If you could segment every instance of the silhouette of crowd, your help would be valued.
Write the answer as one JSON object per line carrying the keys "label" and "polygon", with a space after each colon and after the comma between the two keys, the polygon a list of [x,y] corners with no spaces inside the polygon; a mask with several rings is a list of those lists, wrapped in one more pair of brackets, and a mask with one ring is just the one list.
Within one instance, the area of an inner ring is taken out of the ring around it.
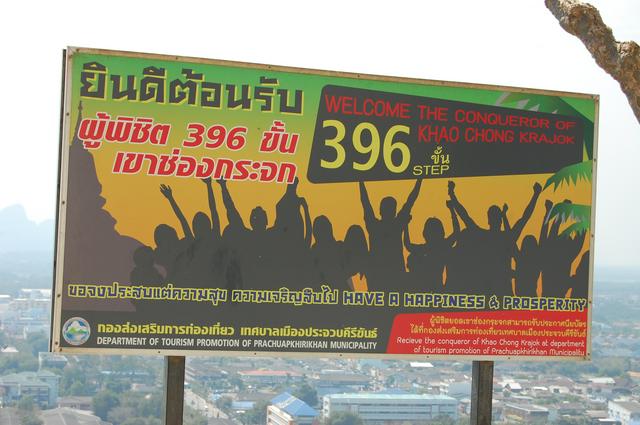
{"label": "silhouette of crowd", "polygon": [[532,216],[542,189],[539,183],[534,184],[531,197],[518,220],[512,226],[507,217],[508,205],[491,205],[487,211],[487,228],[472,218],[456,195],[454,182],[448,182],[449,198],[446,202],[453,230],[448,236],[442,221],[434,216],[426,219],[422,233],[422,241],[411,240],[408,228],[412,219],[411,212],[418,198],[422,181],[418,179],[399,211],[396,199],[390,196],[381,199],[378,218],[371,203],[365,183],[358,184],[364,219],[364,228],[356,224],[350,225],[342,241],[336,238],[331,221],[323,214],[312,219],[306,199],[298,195],[298,180],[287,186],[275,209],[276,215],[270,228],[266,210],[258,205],[251,211],[248,226],[237,209],[226,181],[218,180],[229,225],[222,230],[211,179],[204,179],[210,213],[197,212],[189,224],[169,186],[161,185],[160,192],[167,200],[181,226],[183,237],[169,224],[159,224],[154,231],[155,249],[144,245],[134,252],[135,267],[130,274],[132,283],[148,285],[170,283],[178,287],[213,287],[231,289],[277,289],[284,287],[294,290],[325,285],[339,289],[366,289],[370,291],[425,292],[468,294],[564,297],[588,297],[589,250],[583,254],[573,276],[572,265],[582,250],[585,234],[566,236],[560,233],[561,220],[549,218],[553,203],[547,200],[539,236],[525,235],[518,247],[522,232]]}

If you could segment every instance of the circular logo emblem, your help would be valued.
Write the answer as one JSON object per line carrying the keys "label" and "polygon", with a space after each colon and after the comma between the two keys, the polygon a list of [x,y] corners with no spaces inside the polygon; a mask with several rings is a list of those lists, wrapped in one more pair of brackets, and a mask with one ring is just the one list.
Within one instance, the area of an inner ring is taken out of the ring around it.
{"label": "circular logo emblem", "polygon": [[72,345],[77,346],[84,344],[89,338],[90,334],[90,327],[88,322],[84,319],[80,317],[73,317],[66,321],[62,328],[62,333],[64,340],[68,343]]}

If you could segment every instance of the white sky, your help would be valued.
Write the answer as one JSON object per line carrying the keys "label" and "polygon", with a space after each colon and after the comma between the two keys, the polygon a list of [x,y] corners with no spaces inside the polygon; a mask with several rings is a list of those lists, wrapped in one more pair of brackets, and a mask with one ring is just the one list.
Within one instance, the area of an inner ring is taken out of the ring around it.
{"label": "white sky", "polygon": [[[427,1],[360,2],[352,1],[285,2],[207,1],[200,2],[124,1],[92,2],[87,0],[60,2],[4,2],[0,19],[0,37],[3,47],[1,74],[2,165],[0,171],[0,208],[17,203],[24,204],[31,219],[40,220],[54,217],[59,119],[61,51],[66,45],[169,54],[386,75],[529,87],[601,94],[598,164],[595,262],[600,265],[638,265],[640,191],[637,186],[640,163],[640,128],[617,84],[597,66],[581,43],[562,29],[541,0]],[[640,0],[592,0],[619,40],[640,40]]]}

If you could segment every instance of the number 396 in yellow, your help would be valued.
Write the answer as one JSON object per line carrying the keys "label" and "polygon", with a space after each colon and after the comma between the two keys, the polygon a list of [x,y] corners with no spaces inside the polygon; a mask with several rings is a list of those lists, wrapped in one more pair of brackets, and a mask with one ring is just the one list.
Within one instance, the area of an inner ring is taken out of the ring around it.
{"label": "number 396 in yellow", "polygon": [[[352,165],[354,170],[365,171],[372,169],[377,162],[380,154],[380,135],[374,124],[367,122],[362,122],[355,127],[352,136],[353,148],[360,154],[369,156],[365,162],[353,161]],[[394,139],[398,133],[410,134],[410,127],[403,125],[394,125],[386,132],[382,145],[382,155],[385,166],[392,173],[403,173],[409,165],[411,156],[409,147],[403,142]],[[340,168],[346,160],[346,151],[342,143],[346,135],[346,129],[343,123],[337,120],[323,120],[323,128],[332,127],[336,129],[335,137],[325,140],[325,145],[334,149],[336,157],[331,161],[321,160],[321,167],[328,169]],[[371,142],[366,146],[362,140],[362,136],[366,132],[370,135]],[[399,164],[395,164],[392,157],[395,150],[401,154]]]}

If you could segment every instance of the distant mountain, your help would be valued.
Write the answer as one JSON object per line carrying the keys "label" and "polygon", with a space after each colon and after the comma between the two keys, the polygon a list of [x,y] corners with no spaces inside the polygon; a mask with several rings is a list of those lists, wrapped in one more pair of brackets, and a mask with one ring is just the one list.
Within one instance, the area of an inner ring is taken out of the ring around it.
{"label": "distant mountain", "polygon": [[47,251],[29,251],[4,253],[0,254],[0,294],[5,294],[16,296],[20,289],[33,288],[51,288],[53,280],[53,251],[46,252]]}
{"label": "distant mountain", "polygon": [[54,220],[48,220],[41,223],[37,223],[28,219],[23,206],[15,205],[0,210],[0,293],[15,296],[22,288],[51,288],[52,282],[54,239]]}
{"label": "distant mountain", "polygon": [[13,205],[0,210],[0,254],[11,252],[31,252],[38,251],[53,252],[55,227],[54,220],[48,220],[41,223],[37,223],[28,219],[23,206],[19,205]]}

